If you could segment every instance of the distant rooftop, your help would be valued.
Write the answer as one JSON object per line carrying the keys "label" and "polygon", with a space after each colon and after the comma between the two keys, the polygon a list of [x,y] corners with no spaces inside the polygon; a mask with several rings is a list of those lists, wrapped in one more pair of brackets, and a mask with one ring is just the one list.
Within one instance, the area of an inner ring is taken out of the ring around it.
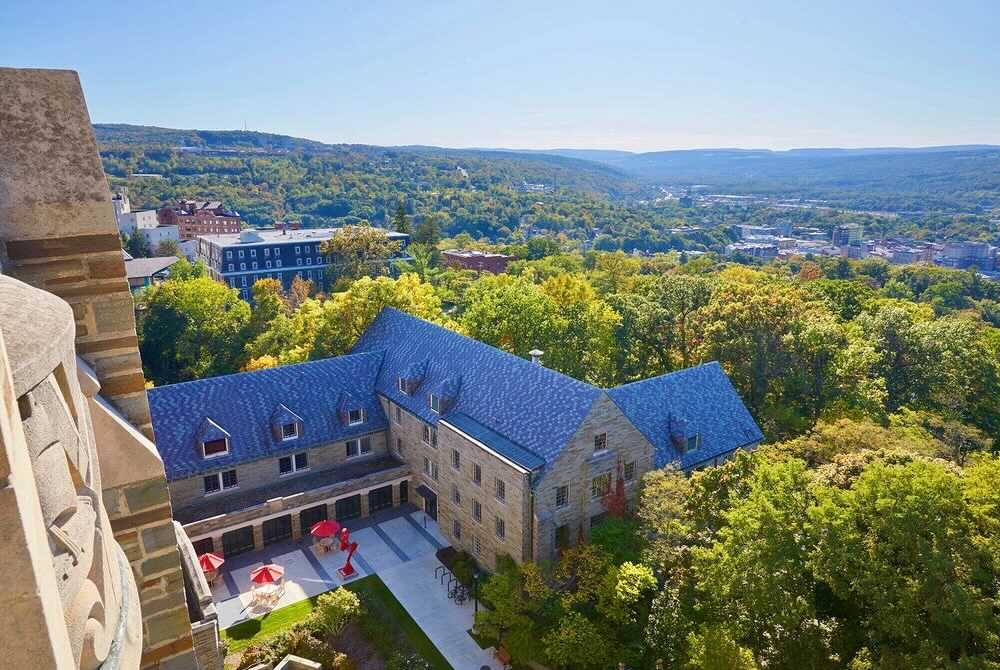
{"label": "distant rooftop", "polygon": [[172,256],[166,256],[162,257],[138,258],[129,258],[125,260],[126,275],[129,279],[144,278],[151,277],[168,268],[179,261],[179,258]]}
{"label": "distant rooftop", "polygon": [[511,258],[505,254],[490,252],[486,252],[478,250],[458,249],[449,249],[442,252],[443,254],[463,258]]}
{"label": "distant rooftop", "polygon": [[[207,234],[199,236],[221,246],[238,245],[248,245],[281,242],[297,242],[324,241],[329,239],[341,228],[313,228],[292,230],[271,228],[269,229],[249,229],[236,233]],[[404,239],[409,238],[408,234],[385,230],[389,237],[393,239]]]}

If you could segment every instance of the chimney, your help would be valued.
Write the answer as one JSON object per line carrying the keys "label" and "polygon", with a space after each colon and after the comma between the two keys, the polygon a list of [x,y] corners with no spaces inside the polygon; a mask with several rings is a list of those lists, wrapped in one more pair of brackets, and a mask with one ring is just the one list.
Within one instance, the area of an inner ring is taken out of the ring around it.
{"label": "chimney", "polygon": [[531,356],[531,360],[533,364],[541,365],[541,358],[544,353],[545,352],[537,348],[529,351],[529,355]]}

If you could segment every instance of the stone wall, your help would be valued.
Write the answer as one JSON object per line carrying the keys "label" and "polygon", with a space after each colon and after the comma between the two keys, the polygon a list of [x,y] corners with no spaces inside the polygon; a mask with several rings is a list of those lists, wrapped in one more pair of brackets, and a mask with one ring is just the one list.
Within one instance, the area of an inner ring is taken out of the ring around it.
{"label": "stone wall", "polygon": [[137,584],[143,612],[143,668],[196,668],[176,546],[172,539],[171,509],[162,463],[148,438],[153,437],[130,295],[110,195],[78,77],[74,71],[0,68],[0,265],[3,271],[64,299],[70,305],[75,326],[76,352],[88,363],[92,380],[88,401],[94,414],[95,432],[106,429],[114,438],[97,442],[102,451],[107,446],[112,455],[99,454],[104,470],[103,495],[114,535],[126,552]]}
{"label": "stone wall", "polygon": [[[635,477],[626,483],[626,495],[634,499],[639,478],[654,467],[654,448],[644,436],[637,430],[608,396],[603,393],[594,403],[590,411],[569,443],[535,486],[535,543],[534,560],[552,559],[555,554],[555,531],[560,526],[568,526],[570,544],[589,537],[590,518],[605,512],[603,504],[591,495],[592,479],[604,473],[611,473],[613,490],[619,458],[623,463],[636,462]],[[556,488],[564,485],[569,487],[568,505],[556,508]],[[594,437],[601,433],[607,433],[607,451],[602,454],[594,454]]]}
{"label": "stone wall", "polygon": [[[178,509],[202,501],[209,497],[214,499],[236,494],[240,491],[270,486],[279,481],[283,483],[308,473],[331,469],[346,463],[353,463],[377,459],[387,454],[385,430],[381,430],[364,436],[370,438],[372,450],[371,454],[350,459],[346,458],[346,447],[344,442],[331,443],[306,449],[287,451],[276,457],[269,457],[203,472],[191,477],[170,481],[169,486],[173,508]],[[238,488],[230,490],[225,490],[205,496],[203,477],[212,472],[220,472],[231,469],[237,470]],[[308,470],[286,475],[279,475],[279,457],[308,452]]]}

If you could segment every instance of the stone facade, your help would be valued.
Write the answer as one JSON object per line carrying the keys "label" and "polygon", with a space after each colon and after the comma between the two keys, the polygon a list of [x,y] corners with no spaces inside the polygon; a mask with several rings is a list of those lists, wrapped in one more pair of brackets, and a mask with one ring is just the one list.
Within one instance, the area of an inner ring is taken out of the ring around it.
{"label": "stone facade", "polygon": [[75,71],[0,69],[0,265],[3,271],[69,302],[75,333],[75,350],[82,359],[80,378],[94,422],[103,474],[102,494],[110,527],[130,562],[142,612],[143,649],[142,668],[197,668],[183,588],[183,580],[163,466],[150,440],[152,431],[130,293],[109,191],[79,81]]}

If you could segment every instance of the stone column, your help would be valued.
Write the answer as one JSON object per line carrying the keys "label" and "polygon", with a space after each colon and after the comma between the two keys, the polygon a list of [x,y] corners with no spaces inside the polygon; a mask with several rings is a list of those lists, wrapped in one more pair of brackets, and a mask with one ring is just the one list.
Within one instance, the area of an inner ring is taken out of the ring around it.
{"label": "stone column", "polygon": [[262,524],[256,523],[252,525],[253,531],[254,549],[259,550],[264,548],[264,544]]}

